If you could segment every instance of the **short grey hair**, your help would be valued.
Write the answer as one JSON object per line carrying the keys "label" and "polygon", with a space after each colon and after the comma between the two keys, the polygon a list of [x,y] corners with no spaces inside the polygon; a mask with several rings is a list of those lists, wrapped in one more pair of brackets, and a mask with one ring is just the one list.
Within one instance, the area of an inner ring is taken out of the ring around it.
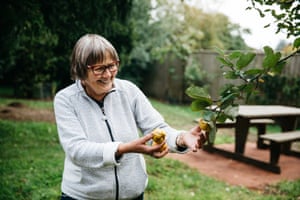
{"label": "short grey hair", "polygon": [[117,52],[113,46],[108,40],[101,36],[96,34],[86,34],[81,37],[76,43],[73,49],[71,56],[71,76],[72,80],[78,79],[82,80],[86,79],[87,75],[88,65],[92,65],[98,63],[104,63],[107,59],[111,59],[115,61],[119,61],[119,57]]}

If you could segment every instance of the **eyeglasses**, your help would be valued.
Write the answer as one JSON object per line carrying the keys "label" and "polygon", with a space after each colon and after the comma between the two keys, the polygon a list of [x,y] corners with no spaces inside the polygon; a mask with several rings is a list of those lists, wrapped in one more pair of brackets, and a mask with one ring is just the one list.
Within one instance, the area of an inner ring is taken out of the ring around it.
{"label": "eyeglasses", "polygon": [[106,71],[108,68],[109,72],[113,73],[117,71],[119,66],[120,61],[115,61],[111,63],[106,65],[99,64],[97,65],[88,65],[87,67],[93,71],[94,75],[103,75]]}

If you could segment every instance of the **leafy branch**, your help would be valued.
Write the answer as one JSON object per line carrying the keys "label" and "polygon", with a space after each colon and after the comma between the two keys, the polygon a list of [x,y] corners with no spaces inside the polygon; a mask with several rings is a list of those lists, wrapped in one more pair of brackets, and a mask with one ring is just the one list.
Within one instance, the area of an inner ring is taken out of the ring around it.
{"label": "leafy branch", "polygon": [[201,119],[206,121],[210,127],[209,142],[213,143],[217,129],[216,128],[216,122],[225,122],[226,119],[234,120],[238,113],[238,103],[235,101],[243,99],[247,102],[252,93],[257,89],[258,85],[264,83],[263,77],[267,75],[272,76],[276,74],[280,74],[285,64],[287,59],[291,57],[300,51],[300,40],[295,40],[294,45],[296,51],[290,55],[282,58],[282,54],[279,52],[274,52],[272,48],[268,46],[264,46],[264,53],[265,55],[261,67],[252,67],[251,64],[256,56],[256,54],[252,52],[244,53],[239,51],[235,51],[228,54],[218,48],[219,55],[217,58],[221,64],[221,68],[223,71],[223,75],[226,79],[238,81],[238,82],[227,84],[220,93],[219,98],[214,100],[202,87],[195,86],[191,86],[186,90],[186,94],[193,99],[191,106],[192,111],[199,111],[201,115]]}

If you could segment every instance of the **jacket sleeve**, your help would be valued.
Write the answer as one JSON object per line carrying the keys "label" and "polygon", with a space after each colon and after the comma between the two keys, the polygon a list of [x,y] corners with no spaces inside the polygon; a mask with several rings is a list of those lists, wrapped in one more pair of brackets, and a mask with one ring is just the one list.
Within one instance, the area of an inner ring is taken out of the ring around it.
{"label": "jacket sleeve", "polygon": [[117,165],[120,163],[115,160],[115,153],[117,149],[120,142],[99,143],[88,140],[74,109],[74,105],[67,94],[62,93],[58,93],[55,97],[54,102],[54,109],[55,115],[59,138],[61,144],[66,155],[71,161],[80,166],[91,168],[99,168],[106,165]]}
{"label": "jacket sleeve", "polygon": [[188,149],[178,149],[177,145],[176,144],[176,140],[177,136],[183,131],[177,130],[171,127],[165,122],[163,117],[151,104],[147,97],[138,89],[137,90],[136,95],[134,99],[134,104],[133,104],[135,115],[136,120],[139,127],[143,133],[144,134],[146,134],[152,132],[155,128],[159,128],[163,130],[167,133],[167,143],[169,148],[171,152],[183,153],[187,153]]}

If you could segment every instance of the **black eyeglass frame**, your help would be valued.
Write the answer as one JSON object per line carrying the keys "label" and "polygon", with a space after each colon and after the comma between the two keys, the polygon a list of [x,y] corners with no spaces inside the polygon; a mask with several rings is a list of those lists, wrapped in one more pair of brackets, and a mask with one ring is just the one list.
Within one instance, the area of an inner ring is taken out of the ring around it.
{"label": "black eyeglass frame", "polygon": [[87,68],[92,70],[92,72],[97,76],[102,75],[107,71],[105,70],[109,70],[109,72],[113,73],[117,71],[119,67],[120,63],[120,61],[114,61],[114,62],[104,65],[103,64],[91,65],[87,65]]}

